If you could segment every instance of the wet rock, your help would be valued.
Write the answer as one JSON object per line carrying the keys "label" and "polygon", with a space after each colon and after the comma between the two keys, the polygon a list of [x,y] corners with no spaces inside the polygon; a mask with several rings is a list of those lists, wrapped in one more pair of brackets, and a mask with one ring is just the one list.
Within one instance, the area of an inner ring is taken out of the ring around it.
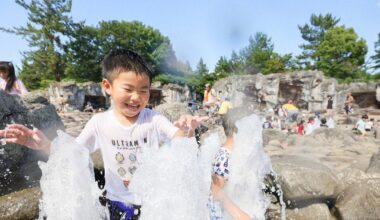
{"label": "wet rock", "polygon": [[[64,130],[63,124],[56,112],[54,106],[50,104],[42,92],[31,92],[21,97],[14,95],[10,95],[0,90],[0,129],[4,129],[6,124],[15,123],[23,124],[27,126],[32,126],[40,129],[51,139],[55,138],[57,129]],[[16,144],[8,144],[4,146],[1,146],[0,161],[0,195],[1,195],[33,185],[40,177],[37,172],[39,171],[33,172],[34,169],[39,169],[36,162],[47,158],[37,152]],[[26,170],[34,174],[29,176],[24,170]]]}
{"label": "wet rock", "polygon": [[315,203],[331,203],[335,197],[335,188],[337,185],[337,178],[331,171],[329,168],[321,163],[310,158],[296,155],[279,155],[271,158],[274,171],[276,172],[284,195],[284,200],[288,207],[303,207]]}
{"label": "wet rock", "polygon": [[0,215],[2,220],[14,220],[18,219],[27,220],[33,220],[38,218],[39,210],[39,201],[42,195],[39,187],[30,188],[26,189],[16,192],[1,196],[0,199]]}

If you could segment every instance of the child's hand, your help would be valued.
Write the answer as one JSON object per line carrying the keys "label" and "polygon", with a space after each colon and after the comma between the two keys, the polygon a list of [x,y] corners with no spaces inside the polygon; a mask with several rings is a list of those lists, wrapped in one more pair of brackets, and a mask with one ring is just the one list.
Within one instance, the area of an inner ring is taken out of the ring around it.
{"label": "child's hand", "polygon": [[186,116],[183,116],[175,122],[174,121],[174,125],[182,130],[189,131],[193,131],[199,126],[201,122],[205,121],[209,118],[206,116],[202,117],[198,116],[184,115]]}
{"label": "child's hand", "polygon": [[42,150],[48,153],[50,149],[50,141],[41,131],[36,128],[32,129],[30,129],[23,125],[17,124],[12,124],[7,126],[5,130],[0,130],[0,137],[3,137],[6,143],[14,143],[18,144],[23,145],[31,149],[38,150]]}

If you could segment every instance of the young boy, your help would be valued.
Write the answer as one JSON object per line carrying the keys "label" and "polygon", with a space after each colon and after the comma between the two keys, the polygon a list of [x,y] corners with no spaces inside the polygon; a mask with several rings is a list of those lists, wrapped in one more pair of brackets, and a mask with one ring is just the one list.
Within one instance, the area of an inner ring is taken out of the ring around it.
{"label": "young boy", "polygon": [[218,151],[213,164],[212,169],[212,173],[211,194],[209,198],[208,207],[210,211],[210,220],[223,220],[223,214],[225,211],[234,219],[245,220],[252,219],[249,215],[242,210],[224,193],[223,189],[225,185],[229,178],[229,172],[230,168],[229,165],[230,155],[232,150],[234,146],[234,133],[237,133],[236,121],[245,116],[248,116],[249,112],[242,108],[231,109],[227,114],[222,116],[222,124],[226,137],[226,141],[222,147]]}
{"label": "young boy", "polygon": [[[104,59],[102,64],[103,70],[103,78],[102,83],[106,92],[112,97],[114,105],[113,109],[95,115],[90,119],[81,133],[76,139],[78,143],[89,149],[90,153],[100,148],[103,157],[105,173],[105,190],[111,219],[137,219],[139,214],[139,208],[142,204],[140,196],[128,191],[128,186],[133,174],[138,167],[144,148],[149,147],[158,148],[160,141],[179,136],[191,135],[202,119],[189,116],[183,117],[173,125],[164,116],[144,107],[148,104],[152,73],[145,62],[138,54],[126,49],[117,49],[110,52]],[[8,126],[6,134],[7,142],[21,144],[33,149],[41,150],[48,153],[50,149],[50,140],[40,131],[36,129],[32,130],[22,125],[13,124]],[[5,135],[4,130],[0,132],[0,137]]]}

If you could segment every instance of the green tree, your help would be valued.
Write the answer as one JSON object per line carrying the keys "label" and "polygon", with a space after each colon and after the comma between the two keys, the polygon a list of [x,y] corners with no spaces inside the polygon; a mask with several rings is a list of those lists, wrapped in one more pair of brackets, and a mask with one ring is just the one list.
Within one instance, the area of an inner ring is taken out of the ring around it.
{"label": "green tree", "polygon": [[255,73],[262,72],[265,68],[265,63],[269,60],[270,60],[273,53],[274,48],[274,44],[272,43],[271,38],[266,35],[266,34],[259,32],[255,34],[254,38],[250,37],[249,40],[249,45],[241,51],[241,55],[245,58],[245,68],[248,73]]}
{"label": "green tree", "polygon": [[204,62],[202,58],[201,57],[196,67],[195,73],[199,75],[200,76],[205,76],[205,75],[209,74],[209,70],[207,66]]}
{"label": "green tree", "polygon": [[318,46],[315,52],[315,56],[319,58],[316,62],[317,68],[323,71],[328,76],[343,79],[349,78],[353,79],[358,78],[362,74],[361,67],[365,61],[365,56],[368,49],[365,40],[359,39],[353,28],[346,28],[343,26],[339,26],[326,31],[322,40]]}
{"label": "green tree", "polygon": [[378,35],[378,40],[379,41],[375,42],[375,55],[374,55],[370,58],[373,60],[374,64],[372,68],[376,70],[379,69],[380,69],[380,32]]}
{"label": "green tree", "polygon": [[66,54],[67,66],[66,64],[65,74],[68,79],[81,82],[84,81],[92,81],[97,82],[102,79],[101,70],[101,62],[105,54],[102,49],[99,45],[98,34],[99,30],[95,27],[87,26],[82,23],[78,27],[73,34],[73,38],[67,45],[68,49]]}
{"label": "green tree", "polygon": [[156,75],[161,74],[167,74],[181,76],[187,71],[186,65],[177,60],[173,49],[169,39],[163,35],[157,30],[140,22],[135,21],[131,22],[121,21],[102,21],[95,27],[88,26],[81,24],[74,34],[75,38],[70,42],[67,57],[70,64],[67,69],[67,73],[70,78],[75,78],[78,80],[92,80],[96,81],[101,79],[100,63],[103,58],[111,49],[118,48],[128,48],[137,52],[145,59]]}
{"label": "green tree", "polygon": [[298,26],[301,33],[303,39],[309,43],[300,45],[300,48],[303,49],[302,53],[298,57],[298,62],[302,68],[307,69],[315,69],[315,62],[319,60],[319,57],[315,53],[324,36],[325,32],[335,27],[339,23],[340,19],[337,18],[328,13],[328,14],[324,15],[320,14],[318,15],[312,14],[310,20],[310,25],[306,24],[302,26]]}
{"label": "green tree", "polygon": [[6,32],[15,34],[21,36],[27,40],[29,46],[34,50],[23,53],[23,58],[22,62],[23,66],[20,76],[25,82],[26,86],[32,89],[40,87],[43,84],[44,80],[53,80],[60,81],[63,76],[65,63],[63,54],[66,48],[64,41],[71,36],[72,28],[76,25],[68,14],[71,10],[71,0],[43,0],[45,1],[32,0],[28,3],[24,0],[16,0],[16,3],[25,9],[28,13],[28,23],[23,27],[14,27],[9,29],[1,27],[1,30]]}

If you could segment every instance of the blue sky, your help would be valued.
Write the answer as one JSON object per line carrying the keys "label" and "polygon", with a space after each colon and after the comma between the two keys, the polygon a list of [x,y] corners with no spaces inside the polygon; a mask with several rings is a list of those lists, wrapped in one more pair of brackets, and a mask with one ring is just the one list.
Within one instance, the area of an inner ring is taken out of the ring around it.
{"label": "blue sky", "polygon": [[[128,21],[137,20],[157,29],[164,35],[169,37],[178,58],[184,61],[188,60],[194,68],[201,57],[212,71],[216,62],[222,56],[230,57],[232,50],[239,51],[248,44],[248,37],[260,31],[271,37],[275,47],[275,51],[281,54],[289,53],[300,54],[299,44],[304,43],[297,26],[309,23],[311,13],[320,14],[332,13],[336,17],[341,19],[340,24],[349,27],[353,27],[358,35],[366,40],[369,50],[369,56],[374,54],[374,42],[378,40],[378,35],[380,31],[380,0],[259,0],[176,0],[78,0],[73,0],[72,16],[75,21],[85,20],[88,25],[95,25],[102,20],[124,20]],[[21,59],[21,52],[30,49],[25,40],[18,36],[6,33],[0,32],[0,60],[10,60],[20,67]],[[27,23],[27,15],[24,9],[11,0],[0,0],[0,26],[4,27],[21,26]]]}

